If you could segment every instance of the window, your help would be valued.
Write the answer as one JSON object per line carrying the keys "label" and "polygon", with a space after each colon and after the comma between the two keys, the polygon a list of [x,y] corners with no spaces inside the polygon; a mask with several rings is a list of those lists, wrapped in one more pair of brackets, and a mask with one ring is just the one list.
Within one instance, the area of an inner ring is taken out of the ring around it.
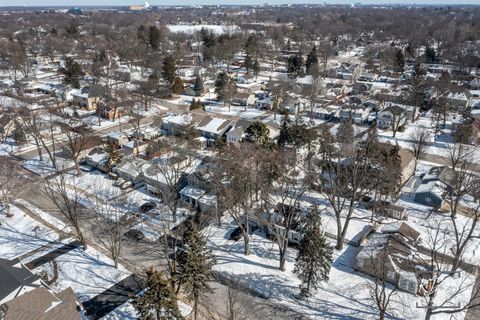
{"label": "window", "polygon": [[425,198],[425,202],[430,203],[432,202],[432,199],[430,197],[426,196]]}

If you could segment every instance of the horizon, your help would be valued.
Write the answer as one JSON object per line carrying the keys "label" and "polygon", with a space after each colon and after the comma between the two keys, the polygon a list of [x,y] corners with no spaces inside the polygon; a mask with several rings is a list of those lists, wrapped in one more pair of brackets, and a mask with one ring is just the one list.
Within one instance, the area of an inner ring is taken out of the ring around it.
{"label": "horizon", "polygon": [[[362,0],[300,0],[296,1],[274,0],[267,1],[263,0],[246,1],[244,0],[234,0],[228,3],[218,0],[205,0],[201,1],[191,0],[182,0],[178,1],[170,0],[164,1],[148,1],[151,7],[164,6],[183,6],[206,5],[237,5],[241,6],[258,5],[288,5],[317,4],[348,5],[358,3],[365,5],[412,5],[416,6],[429,5],[455,6],[462,5],[480,5],[480,0],[462,0],[458,1],[450,0]],[[143,1],[127,0],[116,1],[110,0],[97,1],[93,0],[64,1],[54,0],[39,1],[35,0],[24,0],[19,2],[15,5],[12,5],[11,1],[4,0],[0,0],[0,7],[9,7],[13,8],[30,7],[59,7],[63,8],[76,7],[118,7],[143,4]]]}

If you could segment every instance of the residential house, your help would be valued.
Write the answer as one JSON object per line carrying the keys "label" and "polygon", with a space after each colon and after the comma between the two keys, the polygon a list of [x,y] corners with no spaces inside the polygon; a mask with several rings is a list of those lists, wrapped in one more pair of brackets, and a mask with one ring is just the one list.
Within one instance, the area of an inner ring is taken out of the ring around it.
{"label": "residential house", "polygon": [[251,93],[246,93],[239,92],[234,98],[232,102],[233,105],[246,106],[255,106],[256,98],[255,100],[255,95]]}
{"label": "residential house", "polygon": [[192,126],[194,127],[200,123],[207,115],[197,110],[195,112],[187,113],[179,115],[174,115],[172,114],[162,118],[162,129],[166,135],[178,135],[188,126]]}
{"label": "residential house", "polygon": [[356,124],[362,124],[366,122],[370,113],[370,108],[367,107],[363,105],[347,104],[342,105],[340,108],[339,116],[342,121],[350,120],[350,119]]}
{"label": "residential house", "polygon": [[140,158],[136,157],[133,158],[129,157],[124,157],[112,170],[118,177],[126,181],[131,181],[132,186],[136,186],[141,185],[144,181],[143,173],[150,164],[149,162]]}
{"label": "residential house", "polygon": [[[356,258],[356,270],[369,274],[378,279],[382,279],[391,283],[402,290],[413,294],[422,293],[423,279],[428,282],[432,277],[429,271],[428,260],[428,256],[419,253],[418,248],[421,242],[420,233],[405,222],[401,222],[393,224],[385,225],[379,230],[371,235],[366,241]],[[418,271],[425,270],[425,275]]]}
{"label": "residential house", "polygon": [[112,144],[118,147],[119,148],[123,145],[127,144],[129,141],[128,136],[126,133],[118,131],[114,131],[109,133],[108,133],[106,137],[107,143]]}
{"label": "residential house", "polygon": [[56,294],[34,274],[30,270],[20,263],[19,259],[9,260],[0,258],[0,319],[5,320],[17,320],[21,319],[44,320],[80,320],[79,308],[74,293],[70,287]]}
{"label": "residential house", "polygon": [[102,98],[106,95],[106,88],[99,84],[94,84],[96,85],[88,86],[83,88],[78,92],[72,94],[72,101],[74,105],[84,108],[88,110],[96,110],[96,103]]}
{"label": "residential house", "polygon": [[247,120],[243,120],[241,119],[232,124],[231,128],[225,133],[226,137],[226,142],[234,145],[239,146],[241,142],[242,142],[245,135],[245,131],[252,122]]}
{"label": "residential house", "polygon": [[422,178],[422,182],[415,192],[414,200],[419,203],[438,209],[442,206],[444,201],[445,195],[452,187],[455,183],[456,175],[454,171],[448,167],[444,166],[431,168],[429,172]]}
{"label": "residential house", "polygon": [[315,118],[328,121],[338,117],[340,107],[336,105],[330,104],[326,105],[316,104],[314,106],[313,113],[309,108],[305,109],[304,113],[308,116],[311,116]]}
{"label": "residential house", "polygon": [[213,144],[223,136],[232,126],[233,122],[230,120],[223,119],[221,118],[205,116],[202,120],[196,127],[196,129],[200,135],[210,140],[209,145]]}
{"label": "residential house", "polygon": [[101,148],[94,148],[86,155],[85,159],[85,163],[90,166],[101,171],[106,173],[110,171],[107,164],[109,155]]}
{"label": "residential house", "polygon": [[391,153],[393,149],[397,149],[397,153],[399,158],[400,173],[401,172],[400,180],[398,182],[398,186],[402,186],[404,184],[412,177],[415,172],[416,163],[416,159],[411,151],[389,143],[379,143],[378,145],[380,150],[385,153]]}
{"label": "residential house", "polygon": [[406,123],[407,114],[405,110],[401,107],[397,105],[390,105],[378,113],[377,122],[378,128],[391,128],[395,127],[397,129],[402,126]]}

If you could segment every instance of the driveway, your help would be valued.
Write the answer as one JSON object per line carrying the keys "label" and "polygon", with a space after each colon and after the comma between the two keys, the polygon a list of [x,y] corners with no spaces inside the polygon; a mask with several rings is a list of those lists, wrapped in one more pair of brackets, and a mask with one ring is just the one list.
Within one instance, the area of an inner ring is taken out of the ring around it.
{"label": "driveway", "polygon": [[133,274],[117,283],[108,289],[91,299],[83,303],[86,313],[91,319],[99,319],[106,315],[118,307],[143,290],[144,284],[140,277],[135,274]]}

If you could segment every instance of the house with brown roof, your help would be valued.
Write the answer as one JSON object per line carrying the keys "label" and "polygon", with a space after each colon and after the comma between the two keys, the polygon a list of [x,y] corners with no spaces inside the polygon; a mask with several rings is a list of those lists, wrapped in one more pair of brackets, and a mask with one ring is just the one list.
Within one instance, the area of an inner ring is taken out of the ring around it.
{"label": "house with brown roof", "polygon": [[0,258],[0,319],[5,320],[75,320],[80,319],[79,308],[74,294],[71,288],[66,289],[56,294],[36,275],[23,265],[18,259],[8,260]]}

